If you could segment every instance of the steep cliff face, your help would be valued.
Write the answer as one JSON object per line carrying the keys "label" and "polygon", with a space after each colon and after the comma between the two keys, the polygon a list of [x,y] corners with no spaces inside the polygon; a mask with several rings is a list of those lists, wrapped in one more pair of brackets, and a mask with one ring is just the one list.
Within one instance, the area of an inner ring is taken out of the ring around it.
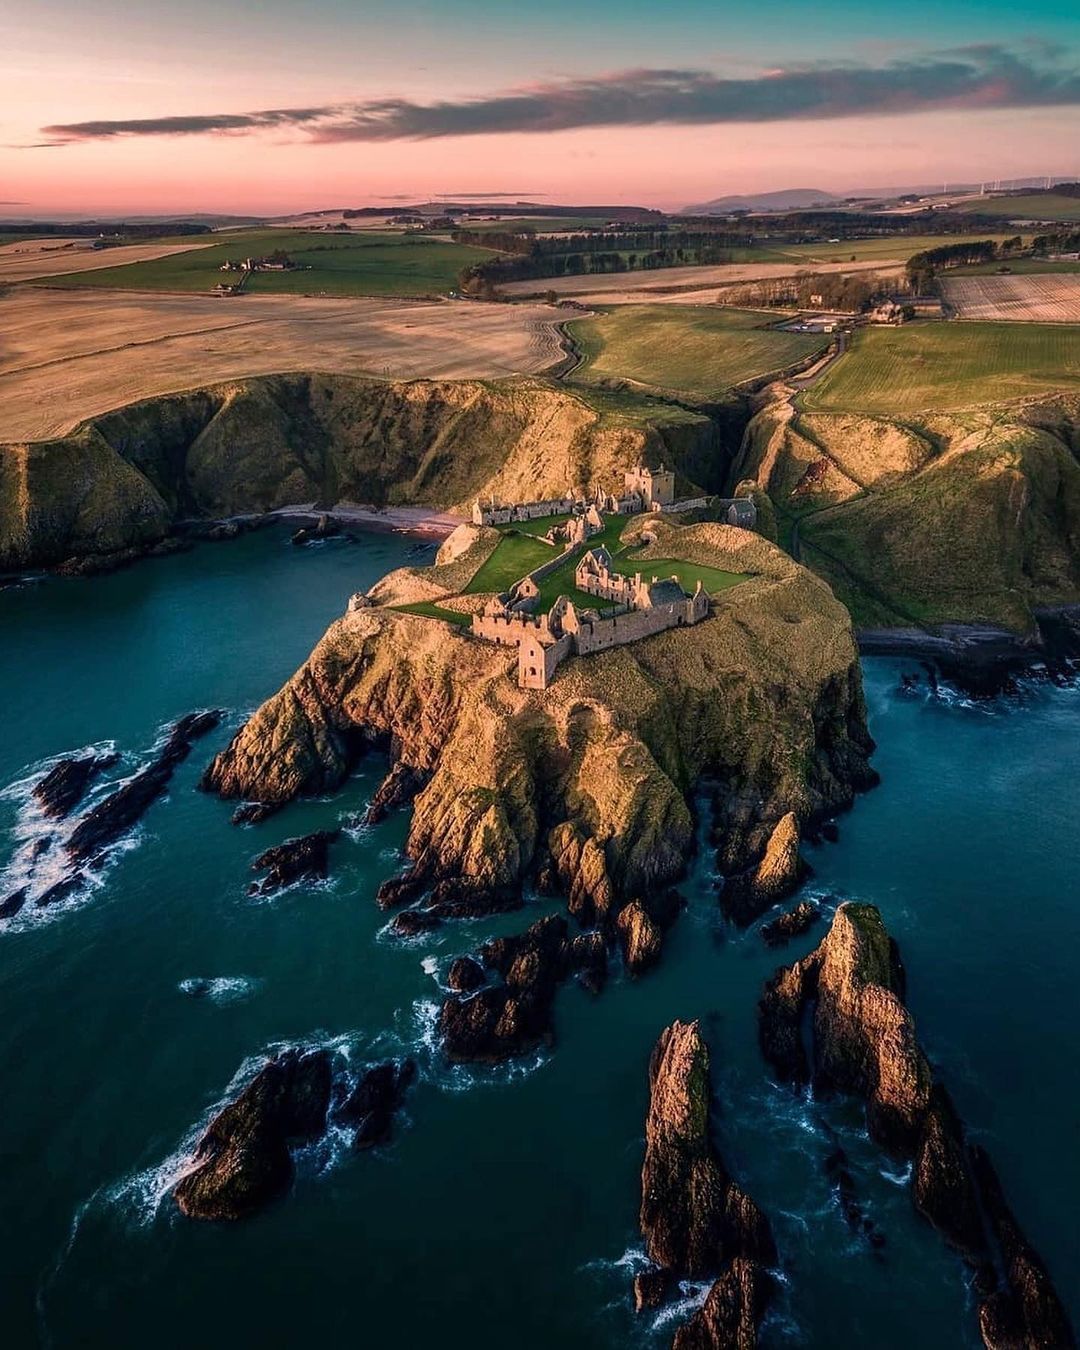
{"label": "steep cliff face", "polygon": [[869,778],[867,734],[855,648],[847,615],[822,584],[763,541],[730,527],[710,525],[665,534],[655,547],[672,547],[677,532],[686,556],[700,551],[756,575],[718,598],[708,621],[593,656],[569,660],[542,694],[516,686],[516,653],[467,637],[443,622],[375,607],[352,612],[332,626],[300,671],[254,715],[207,773],[207,784],[224,795],[275,804],[340,785],[366,739],[390,744],[399,760],[430,777],[414,803],[408,847],[418,879],[463,881],[480,890],[515,888],[532,873],[545,872],[560,880],[583,919],[604,920],[617,904],[664,889],[681,871],[692,846],[691,795],[705,774],[725,784],[721,798],[737,803],[740,838],[763,836],[789,810],[802,820],[843,807]]}
{"label": "steep cliff face", "polygon": [[104,553],[160,539],[176,519],[224,516],[307,502],[410,503],[463,510],[479,492],[515,498],[561,493],[569,483],[620,483],[623,469],[640,458],[671,461],[691,480],[718,489],[721,470],[715,463],[717,429],[707,417],[676,408],[599,409],[567,389],[538,380],[393,382],[325,375],[284,375],[249,379],[131,405],[87,423],[69,436],[48,442],[0,446],[0,568],[53,563],[80,554]]}
{"label": "steep cliff face", "polygon": [[[943,1085],[937,1081],[916,1036],[914,1021],[904,1002],[904,980],[898,952],[875,906],[848,903],[838,908],[828,935],[811,955],[777,972],[767,985],[759,1008],[762,1050],[780,1077],[854,1094],[866,1101],[868,1133],[892,1154],[912,1160],[912,1197],[916,1208],[976,1270],[980,1328],[988,1350],[1067,1350],[1074,1342],[1067,1318],[1047,1271],[1021,1231],[1004,1198],[997,1176],[984,1151],[971,1143]],[[804,1050],[803,1023],[809,1015],[812,1024],[813,1068]]]}
{"label": "steep cliff face", "polygon": [[768,494],[783,519],[800,559],[827,579],[861,626],[900,626],[959,622],[995,624],[1019,633],[1033,632],[1036,609],[1080,603],[1080,470],[1076,452],[1077,400],[1063,397],[960,414],[924,415],[911,427],[882,418],[850,414],[798,414],[789,398],[769,402],[750,423],[734,473]]}

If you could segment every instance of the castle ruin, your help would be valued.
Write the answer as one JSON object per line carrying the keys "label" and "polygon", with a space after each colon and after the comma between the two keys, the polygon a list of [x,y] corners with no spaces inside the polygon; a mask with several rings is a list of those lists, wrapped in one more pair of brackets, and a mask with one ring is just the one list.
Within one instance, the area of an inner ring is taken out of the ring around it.
{"label": "castle ruin", "polygon": [[524,585],[533,578],[522,579],[509,594],[491,599],[481,613],[473,615],[471,629],[474,637],[518,648],[518,683],[521,688],[542,690],[548,687],[560,663],[569,655],[585,655],[635,641],[674,627],[695,625],[710,614],[710,599],[699,580],[692,595],[686,592],[676,577],[644,579],[639,572],[633,578],[614,572],[607,549],[599,548],[586,551],[575,569],[575,588],[612,603],[602,615],[597,609],[580,609],[566,596],[560,596],[546,614],[532,612],[539,592],[534,580],[530,589]]}

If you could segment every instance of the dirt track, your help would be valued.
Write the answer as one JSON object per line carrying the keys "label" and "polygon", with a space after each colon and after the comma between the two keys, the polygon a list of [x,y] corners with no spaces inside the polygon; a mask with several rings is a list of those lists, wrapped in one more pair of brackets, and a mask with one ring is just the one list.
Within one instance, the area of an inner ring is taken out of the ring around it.
{"label": "dirt track", "polygon": [[158,244],[125,245],[94,250],[91,238],[32,240],[0,247],[0,283],[38,279],[156,259],[220,243],[218,237],[196,236],[188,243],[168,245]]}
{"label": "dirt track", "polygon": [[499,289],[508,296],[541,295],[550,290],[561,296],[572,296],[583,303],[612,304],[668,303],[697,304],[712,302],[718,286],[788,277],[802,272],[825,273],[853,273],[869,271],[890,275],[904,267],[901,261],[884,259],[859,262],[816,263],[805,259],[782,263],[733,264],[668,268],[629,273],[566,277],[505,283]]}
{"label": "dirt track", "polygon": [[0,443],[60,435],[87,417],[142,398],[242,376],[303,369],[395,377],[482,378],[539,373],[563,358],[556,323],[566,315],[545,305],[488,305],[470,302],[413,302],[383,299],[324,299],[284,296],[249,296],[236,299],[18,287],[0,296]]}

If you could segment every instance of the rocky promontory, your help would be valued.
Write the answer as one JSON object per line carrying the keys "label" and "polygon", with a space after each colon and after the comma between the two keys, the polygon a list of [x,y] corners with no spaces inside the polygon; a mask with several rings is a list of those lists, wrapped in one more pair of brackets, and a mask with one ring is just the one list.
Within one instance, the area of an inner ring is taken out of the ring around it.
{"label": "rocky promontory", "polygon": [[[866,1101],[868,1133],[892,1155],[912,1161],[912,1194],[915,1207],[974,1268],[983,1340],[990,1350],[1066,1350],[1075,1343],[1063,1308],[1048,1274],[1007,1206],[997,1177],[984,1151],[971,1143],[944,1086],[937,1079],[916,1036],[914,1021],[904,1002],[904,975],[898,951],[875,906],[849,903],[839,906],[828,934],[810,956],[777,971],[767,985],[759,1008],[762,1049],[778,1075],[798,1083],[813,1082],[817,1090],[847,1092]],[[812,1059],[807,1055],[804,1022],[810,1019]]]}
{"label": "rocky promontory", "polygon": [[677,1021],[662,1032],[653,1051],[649,1067],[650,1099],[646,1128],[640,1223],[651,1268],[635,1279],[635,1304],[639,1309],[659,1305],[678,1278],[716,1278],[705,1303],[675,1336],[675,1350],[718,1350],[722,1347],[755,1347],[757,1327],[765,1311],[770,1283],[768,1268],[776,1263],[776,1249],[768,1221],[752,1199],[728,1176],[711,1139],[709,1055],[698,1024]]}
{"label": "rocky promontory", "polygon": [[696,790],[707,782],[724,857],[748,867],[768,849],[770,839],[849,806],[856,791],[874,781],[856,649],[847,615],[823,584],[756,535],[718,524],[676,527],[658,521],[655,541],[639,556],[677,556],[743,573],[747,579],[714,599],[711,617],[691,629],[674,629],[639,642],[566,662],[550,687],[541,693],[516,687],[514,654],[438,620],[377,605],[355,609],[333,625],[289,684],[260,708],[209,768],[204,784],[224,796],[273,806],[340,787],[360,755],[375,746],[391,753],[393,768],[416,790],[406,851],[412,863],[407,883],[387,891],[386,903],[399,903],[442,885],[467,892],[470,905],[486,913],[483,897],[516,896],[531,878],[560,888],[581,924],[608,926],[633,899],[644,902],[641,914],[625,923],[628,956],[648,963],[656,914],[645,904],[679,877],[693,848]]}

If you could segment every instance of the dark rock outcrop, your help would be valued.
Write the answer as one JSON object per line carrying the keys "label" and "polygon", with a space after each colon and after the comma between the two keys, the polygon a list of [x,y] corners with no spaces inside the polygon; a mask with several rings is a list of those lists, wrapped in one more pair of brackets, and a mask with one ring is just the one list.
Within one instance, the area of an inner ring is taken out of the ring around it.
{"label": "dark rock outcrop", "polygon": [[242,1092],[216,1115],[199,1141],[188,1170],[173,1189],[176,1203],[186,1216],[203,1219],[236,1219],[248,1216],[286,1191],[294,1174],[290,1146],[319,1136],[323,1132],[331,1097],[331,1056],[326,1050],[289,1050],[268,1061]]}
{"label": "dark rock outcrop", "polygon": [[793,938],[803,935],[820,919],[820,908],[811,901],[804,900],[789,911],[783,913],[764,925],[761,930],[761,935],[766,944],[771,947],[781,946]]}
{"label": "dark rock outcrop", "polygon": [[726,878],[722,886],[720,900],[725,914],[741,927],[747,925],[769,908],[790,896],[810,872],[799,851],[800,837],[799,824],[794,812],[787,812],[772,829],[760,861],[747,871]]}
{"label": "dark rock outcrop", "polygon": [[480,948],[476,959],[485,970],[501,977],[501,982],[489,984],[467,997],[451,995],[444,1000],[439,1017],[439,1029],[445,1054],[453,1061],[495,1063],[533,1050],[543,1044],[550,1044],[554,1038],[553,1008],[556,989],[567,968],[567,923],[561,916],[553,915],[538,920],[522,934],[494,939]]}
{"label": "dark rock outcrop", "polygon": [[460,956],[453,961],[447,973],[446,982],[448,989],[458,993],[472,993],[486,982],[486,976],[480,964],[470,956]]}
{"label": "dark rock outcrop", "polygon": [[217,726],[223,716],[219,710],[187,714],[174,724],[156,760],[113,792],[80,820],[64,846],[73,862],[85,861],[98,854],[138,821],[151,804],[164,792],[178,764],[186,758],[194,741]]}
{"label": "dark rock outcrop", "polygon": [[24,886],[11,893],[0,902],[0,919],[6,919],[15,916],[22,908],[27,898],[28,888]]}
{"label": "dark rock outcrop", "polygon": [[[638,1275],[635,1281],[635,1304],[640,1307],[654,1306],[659,1284],[658,1271],[673,1277],[718,1277],[705,1305],[681,1332],[676,1344],[697,1347],[756,1344],[756,1326],[764,1312],[769,1279],[766,1268],[776,1262],[776,1251],[769,1223],[752,1199],[731,1179],[711,1142],[709,1056],[698,1023],[675,1022],[661,1033],[650,1060],[650,1102],[647,1120],[640,1220],[646,1251],[655,1269]],[[735,1332],[750,1339],[722,1339]]]}
{"label": "dark rock outcrop", "polygon": [[[759,1009],[762,1050],[780,1077],[856,1095],[866,1101],[868,1133],[891,1154],[913,1161],[913,1204],[978,1271],[982,1336],[990,1350],[1064,1350],[1074,1344],[1066,1315],[1046,1271],[1015,1222],[985,1152],[971,1144],[944,1087],[936,1079],[915,1034],[914,1021],[904,1003],[904,976],[897,949],[874,906],[848,903],[838,908],[828,935],[811,955],[777,972],[766,985]],[[802,1043],[803,1022],[810,1015],[813,1044],[812,1069]]]}
{"label": "dark rock outcrop", "polygon": [[393,810],[409,804],[424,786],[429,776],[426,772],[411,767],[399,759],[374,793],[364,813],[363,822],[370,825],[380,822]]}
{"label": "dark rock outcrop", "polygon": [[355,1128],[353,1143],[356,1149],[365,1149],[384,1143],[390,1138],[395,1114],[402,1104],[406,1091],[415,1079],[417,1068],[414,1060],[408,1058],[400,1061],[386,1061],[365,1070],[334,1112],[335,1121]]}
{"label": "dark rock outcrop", "polygon": [[772,1277],[757,1261],[737,1256],[712,1286],[703,1305],[697,1310],[686,1324],[677,1330],[672,1343],[672,1350],[754,1350],[758,1343],[758,1329],[766,1313],[772,1290]]}
{"label": "dark rock outcrop", "polygon": [[329,844],[340,836],[340,829],[316,831],[308,835],[288,840],[261,853],[252,861],[252,870],[267,872],[262,881],[250,883],[249,895],[267,895],[302,880],[306,881],[325,879],[329,869]]}
{"label": "dark rock outcrop", "polygon": [[620,911],[616,924],[621,939],[625,964],[630,975],[639,975],[657,963],[661,954],[662,942],[662,931],[652,918],[644,904],[640,900],[634,899]]}
{"label": "dark rock outcrop", "polygon": [[397,914],[389,926],[397,936],[408,938],[419,936],[441,927],[442,921],[437,915],[418,908],[409,908]]}
{"label": "dark rock outcrop", "polygon": [[102,755],[90,755],[62,760],[33,788],[33,796],[46,817],[58,819],[67,816],[83,797],[92,780],[101,772],[117,763],[118,755],[111,753]]}

